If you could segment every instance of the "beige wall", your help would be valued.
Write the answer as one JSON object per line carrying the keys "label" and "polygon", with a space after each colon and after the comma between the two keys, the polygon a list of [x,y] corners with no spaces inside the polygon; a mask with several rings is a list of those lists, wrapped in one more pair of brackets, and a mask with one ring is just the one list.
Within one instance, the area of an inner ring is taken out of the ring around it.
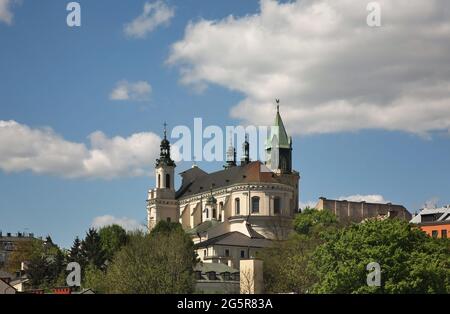
{"label": "beige wall", "polygon": [[[227,189],[221,189],[212,193],[217,200],[216,216],[215,219],[218,220],[221,213],[221,221],[225,221],[231,217],[236,216],[235,199],[240,198],[240,216],[248,216],[249,214],[256,216],[274,216],[274,197],[280,197],[281,203],[281,216],[293,217],[295,208],[294,203],[296,195],[294,189],[285,185],[270,185],[254,184],[249,191],[247,184],[230,187]],[[212,212],[210,208],[208,218],[205,211],[207,198],[210,196],[210,192],[206,192],[201,195],[192,196],[192,197],[180,200],[179,210],[180,212],[181,222],[186,229],[193,228],[201,222],[213,219]],[[251,201],[252,197],[260,197],[259,213],[250,213]],[[184,215],[188,215],[184,211],[187,204],[190,208],[190,217],[189,221]],[[223,211],[220,210],[220,203],[223,203]]]}
{"label": "beige wall", "polygon": [[386,204],[381,204],[361,202],[354,202],[343,200],[335,200],[320,198],[316,206],[317,209],[321,210],[325,209],[330,211],[340,218],[340,219],[347,220],[354,222],[360,222],[365,219],[388,215],[390,211],[396,213],[395,217],[410,221],[411,214],[402,206],[388,203]]}
{"label": "beige wall", "polygon": [[249,259],[245,260],[240,260],[240,290],[241,294],[261,294],[264,292],[263,275],[263,261],[256,259]]}

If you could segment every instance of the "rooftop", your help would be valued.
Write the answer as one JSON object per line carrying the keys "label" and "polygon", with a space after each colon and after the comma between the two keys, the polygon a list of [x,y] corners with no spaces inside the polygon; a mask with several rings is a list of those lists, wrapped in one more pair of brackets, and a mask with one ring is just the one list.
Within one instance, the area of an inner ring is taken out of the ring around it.
{"label": "rooftop", "polygon": [[268,182],[266,183],[280,183],[272,171],[259,161],[255,161],[245,165],[232,167],[208,174],[197,167],[195,167],[181,173],[183,180],[182,185],[176,193],[176,197],[177,199],[203,193],[216,189],[239,183]]}

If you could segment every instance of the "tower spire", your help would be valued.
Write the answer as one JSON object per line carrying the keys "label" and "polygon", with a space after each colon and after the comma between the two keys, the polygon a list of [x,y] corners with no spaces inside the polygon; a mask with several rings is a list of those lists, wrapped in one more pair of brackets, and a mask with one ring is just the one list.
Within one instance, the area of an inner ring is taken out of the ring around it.
{"label": "tower spire", "polygon": [[175,162],[171,159],[170,150],[170,143],[168,139],[167,138],[167,124],[165,121],[163,125],[164,126],[163,135],[164,135],[160,145],[160,158],[156,160],[156,165],[157,167],[162,165],[169,166],[175,166]]}
{"label": "tower spire", "polygon": [[244,154],[241,160],[241,165],[244,165],[250,163],[250,151],[248,139],[248,135],[246,132],[245,139],[245,140],[243,144],[243,152]]}
{"label": "tower spire", "polygon": [[275,116],[275,120],[271,128],[267,143],[266,150],[266,164],[274,171],[278,171],[282,173],[291,173],[292,169],[292,139],[287,133],[282,119],[280,113],[279,109],[280,99],[275,99],[277,107],[277,111]]}
{"label": "tower spire", "polygon": [[230,168],[236,166],[236,150],[234,146],[233,145],[233,133],[230,129],[229,135],[230,133],[229,140],[229,145],[226,154],[226,165],[223,167],[226,168]]}

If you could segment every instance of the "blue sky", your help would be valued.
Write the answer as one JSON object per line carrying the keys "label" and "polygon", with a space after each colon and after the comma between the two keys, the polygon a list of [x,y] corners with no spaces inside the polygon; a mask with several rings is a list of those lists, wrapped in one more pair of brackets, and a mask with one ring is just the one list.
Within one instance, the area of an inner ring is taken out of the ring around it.
{"label": "blue sky", "polygon": [[[386,5],[386,28],[377,32],[362,28],[388,49],[364,49],[364,39],[351,32],[354,15],[345,5],[317,7],[327,12],[349,17],[344,23],[333,17],[333,38],[341,38],[348,47],[330,46],[329,30],[291,21],[308,21],[308,0],[304,6],[272,1],[212,1],[190,0],[162,2],[146,16],[143,7],[156,1],[126,1],[97,0],[81,1],[82,26],[71,28],[66,25],[66,2],[58,0],[30,1],[1,1],[0,6],[0,120],[4,122],[0,132],[0,229],[4,232],[28,231],[43,236],[50,234],[58,244],[68,247],[75,236],[83,236],[96,217],[109,215],[131,224],[146,222],[145,192],[154,186],[154,178],[141,169],[151,170],[157,150],[157,135],[161,135],[163,123],[192,126],[194,117],[202,117],[204,124],[222,126],[249,123],[261,124],[274,118],[273,98],[282,98],[281,113],[294,140],[294,166],[301,174],[300,196],[304,204],[322,196],[333,198],[361,195],[402,204],[413,212],[430,200],[442,205],[450,203],[450,146],[449,79],[441,69],[447,64],[448,47],[438,44],[433,51],[404,55],[414,43],[404,39],[404,51],[389,44],[403,37],[391,30],[404,29],[396,23],[418,22],[430,26],[447,19],[436,14],[443,2],[431,1],[426,10],[427,18],[418,18],[414,12],[399,13]],[[141,37],[126,33],[125,27],[144,13],[142,21],[152,22],[164,8],[174,15],[149,30],[144,22]],[[136,158],[131,165],[125,152],[133,134],[141,134],[145,145],[136,154]],[[91,156],[97,149],[110,159],[107,168]],[[130,93],[120,99],[114,99],[111,94],[121,84]],[[221,168],[220,163],[199,162],[199,166],[209,171]],[[81,169],[77,156],[89,156],[90,167]],[[56,166],[48,152],[49,147],[64,159]],[[134,98],[132,85],[144,81],[150,89],[138,90]],[[178,173],[190,166],[190,162],[180,162],[177,168]],[[425,44],[440,37],[417,37]],[[361,11],[361,21],[365,21],[365,7]],[[89,136],[95,132],[98,145]],[[300,52],[291,51],[298,43]],[[314,36],[319,44],[308,42]],[[290,44],[284,49],[285,36]],[[366,59],[359,56],[366,51]]]}

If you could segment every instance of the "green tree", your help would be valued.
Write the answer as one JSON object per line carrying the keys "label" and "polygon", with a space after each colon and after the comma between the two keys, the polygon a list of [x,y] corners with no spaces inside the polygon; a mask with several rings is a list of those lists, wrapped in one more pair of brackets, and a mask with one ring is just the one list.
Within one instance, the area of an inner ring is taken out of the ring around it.
{"label": "green tree", "polygon": [[175,231],[178,231],[183,230],[182,225],[178,223],[174,222],[168,222],[163,220],[159,222],[158,222],[155,227],[151,230],[150,235],[153,236],[160,234],[165,234],[167,235]]}
{"label": "green tree", "polygon": [[[169,232],[166,226],[159,225],[156,230],[165,230],[161,232],[157,231],[147,235],[139,232],[131,234],[128,242],[114,257],[106,272],[106,277],[97,276],[98,280],[102,280],[106,285],[101,292],[114,293],[127,293],[150,294],[162,293],[166,294],[175,293],[190,293],[194,291],[194,287],[193,268],[197,262],[191,238],[184,232],[182,228],[174,225]],[[93,286],[99,286],[94,281]]]}
{"label": "green tree", "polygon": [[324,237],[326,233],[333,232],[339,225],[335,216],[330,212],[310,208],[306,208],[302,213],[297,214],[293,223],[296,232],[291,235],[287,241],[277,241],[273,246],[262,251],[260,255],[264,262],[264,281],[266,293],[287,293],[291,292],[300,293],[306,293],[310,291],[317,278],[309,269],[309,263],[312,254],[318,245],[324,242]]}
{"label": "green tree", "polygon": [[14,273],[20,270],[22,262],[29,261],[32,257],[35,251],[38,246],[42,245],[42,241],[35,239],[29,239],[31,240],[21,241],[17,243],[13,252],[9,256],[5,265],[5,269],[10,273]]}
{"label": "green tree", "polygon": [[74,240],[73,244],[69,251],[68,256],[69,261],[72,262],[76,262],[80,264],[80,265],[84,265],[85,264],[83,258],[81,246],[81,241],[78,236],[74,239]]}
{"label": "green tree", "polygon": [[27,266],[26,273],[30,280],[31,286],[38,288],[47,288],[55,285],[60,275],[64,270],[65,254],[60,248],[51,241],[45,241],[33,239],[19,244],[16,251],[12,252],[10,269],[16,271],[20,269],[20,262],[26,262]]}
{"label": "green tree", "polygon": [[334,229],[339,226],[336,216],[331,212],[327,210],[319,210],[312,208],[307,207],[300,213],[295,216],[293,223],[295,231],[300,234],[309,235],[314,232],[321,232],[325,229]]}
{"label": "green tree", "polygon": [[[370,220],[360,224],[355,224],[342,230],[329,234],[327,241],[317,248],[313,256],[311,266],[318,280],[314,287],[313,291],[319,293],[450,293],[450,248],[448,239],[439,240],[428,237],[424,232],[406,222],[394,219],[381,220]],[[381,268],[381,286],[367,286],[367,276],[369,272],[365,267],[372,262],[377,262]]]}
{"label": "green tree", "polygon": [[106,292],[108,289],[108,285],[106,279],[106,272],[96,267],[91,264],[86,267],[83,278],[82,286],[87,289],[92,289],[93,291],[100,292]]}
{"label": "green tree", "polygon": [[264,287],[266,293],[305,293],[309,292],[316,279],[313,273],[309,271],[308,266],[311,256],[318,243],[317,238],[301,234],[292,234],[287,241],[280,241],[273,245],[273,247],[267,248],[262,251],[259,257],[264,261]]}
{"label": "green tree", "polygon": [[109,225],[111,226],[104,227],[99,230],[99,234],[102,247],[103,251],[105,252],[105,256],[106,260],[111,261],[115,253],[120,250],[121,247],[126,244],[128,238],[125,230],[121,226],[117,225]]}
{"label": "green tree", "polygon": [[81,254],[86,264],[82,266],[86,266],[90,264],[96,267],[102,269],[105,267],[106,258],[105,253],[103,249],[100,237],[98,233],[94,228],[90,228],[86,234],[86,236],[81,245]]}

